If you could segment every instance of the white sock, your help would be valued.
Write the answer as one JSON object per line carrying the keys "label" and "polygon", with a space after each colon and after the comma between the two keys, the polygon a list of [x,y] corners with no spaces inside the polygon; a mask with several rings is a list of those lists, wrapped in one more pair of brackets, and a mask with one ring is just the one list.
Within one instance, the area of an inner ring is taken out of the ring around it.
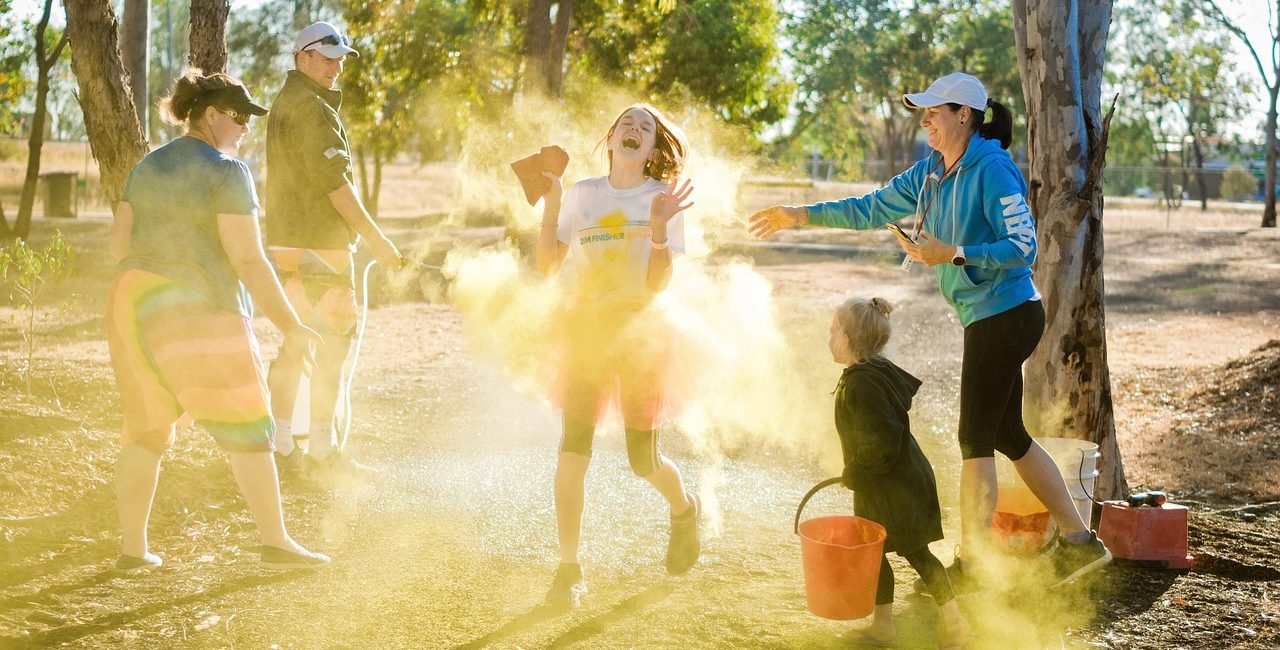
{"label": "white sock", "polygon": [[275,451],[282,456],[288,456],[294,451],[295,447],[292,432],[292,425],[291,420],[283,419],[276,419]]}

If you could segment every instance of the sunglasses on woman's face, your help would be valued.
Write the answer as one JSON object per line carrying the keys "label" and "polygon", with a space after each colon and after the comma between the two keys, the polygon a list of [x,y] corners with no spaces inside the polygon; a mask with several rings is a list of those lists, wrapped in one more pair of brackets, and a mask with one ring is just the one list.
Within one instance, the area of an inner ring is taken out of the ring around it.
{"label": "sunglasses on woman's face", "polygon": [[252,116],[250,113],[242,113],[238,111],[230,109],[216,109],[220,112],[231,118],[237,125],[246,126]]}
{"label": "sunglasses on woman's face", "polygon": [[344,46],[349,46],[351,42],[350,38],[344,35],[336,35],[330,34],[309,43],[302,47],[300,51],[305,51],[312,46],[318,44],[335,46],[339,45]]}

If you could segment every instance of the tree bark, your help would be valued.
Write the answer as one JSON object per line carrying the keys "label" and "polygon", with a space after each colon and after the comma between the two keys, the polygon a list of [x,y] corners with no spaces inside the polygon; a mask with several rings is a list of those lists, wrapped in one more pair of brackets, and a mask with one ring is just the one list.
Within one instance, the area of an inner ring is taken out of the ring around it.
{"label": "tree bark", "polygon": [[524,44],[525,71],[522,86],[526,92],[543,91],[547,88],[547,70],[546,65],[548,52],[550,48],[551,30],[550,14],[551,0],[529,0],[526,17],[526,30]]}
{"label": "tree bark", "polygon": [[1102,457],[1096,492],[1100,498],[1113,498],[1128,491],[1117,443],[1106,348],[1103,269],[1102,176],[1111,111],[1101,116],[1101,80],[1112,5],[1110,0],[1077,1],[1045,0],[1014,0],[1015,37],[1028,116],[1028,145],[1030,160],[1028,203],[1036,217],[1039,251],[1034,269],[1047,317],[1046,332],[1026,366],[1026,410],[1028,427],[1037,435],[1085,439],[1099,444]]}
{"label": "tree bark", "polygon": [[110,0],[64,0],[73,73],[77,81],[78,95],[94,159],[98,162],[102,188],[113,208],[120,200],[129,172],[148,150],[148,144],[141,128],[126,82],[126,74],[117,41],[118,23]]}
{"label": "tree bark", "polygon": [[553,96],[559,97],[563,95],[564,58],[567,44],[567,37],[571,24],[574,7],[574,0],[559,0],[557,4],[556,17],[546,54],[545,68],[547,80],[546,85],[548,92]]}
{"label": "tree bark", "polygon": [[1277,194],[1276,189],[1277,175],[1276,171],[1277,157],[1277,99],[1280,94],[1280,70],[1277,70],[1277,78],[1269,90],[1269,106],[1266,118],[1266,125],[1264,142],[1266,151],[1265,190],[1264,210],[1261,227],[1268,228],[1276,228],[1276,204]]}
{"label": "tree bark", "polygon": [[230,4],[230,0],[191,0],[190,7],[189,53],[188,64],[202,70],[206,74],[217,72],[226,72],[227,57],[226,42],[226,32]]}
{"label": "tree bark", "polygon": [[146,125],[149,111],[149,97],[148,92],[151,4],[151,0],[124,0],[123,15],[123,29],[121,33],[121,49],[124,67],[128,75],[128,81],[132,99],[141,124]]}
{"label": "tree bark", "polygon": [[39,176],[45,125],[48,120],[47,100],[50,87],[50,71],[57,62],[67,42],[67,35],[65,31],[52,49],[46,49],[45,38],[52,9],[53,0],[45,0],[43,12],[33,35],[34,50],[37,67],[37,93],[33,116],[33,125],[28,142],[28,161],[14,228],[9,235],[25,239],[29,236],[35,194]]}

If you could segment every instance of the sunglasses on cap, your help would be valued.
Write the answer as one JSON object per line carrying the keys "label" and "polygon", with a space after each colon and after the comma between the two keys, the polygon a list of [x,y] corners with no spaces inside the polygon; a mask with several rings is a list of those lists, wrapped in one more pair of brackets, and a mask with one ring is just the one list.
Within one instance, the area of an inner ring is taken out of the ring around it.
{"label": "sunglasses on cap", "polygon": [[247,124],[252,116],[250,113],[237,111],[233,109],[228,109],[216,108],[217,111],[229,117],[238,125],[243,126]]}
{"label": "sunglasses on cap", "polygon": [[312,46],[318,44],[336,46],[350,46],[352,40],[345,35],[329,34],[325,36],[310,42],[303,46],[299,51],[305,51]]}

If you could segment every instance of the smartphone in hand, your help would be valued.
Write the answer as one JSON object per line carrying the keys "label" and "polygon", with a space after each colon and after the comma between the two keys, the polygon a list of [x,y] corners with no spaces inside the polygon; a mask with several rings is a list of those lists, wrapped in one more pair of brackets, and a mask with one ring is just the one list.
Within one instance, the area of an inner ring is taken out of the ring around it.
{"label": "smartphone in hand", "polygon": [[908,233],[895,223],[890,222],[885,224],[885,228],[891,231],[906,243],[914,243],[914,241]]}

